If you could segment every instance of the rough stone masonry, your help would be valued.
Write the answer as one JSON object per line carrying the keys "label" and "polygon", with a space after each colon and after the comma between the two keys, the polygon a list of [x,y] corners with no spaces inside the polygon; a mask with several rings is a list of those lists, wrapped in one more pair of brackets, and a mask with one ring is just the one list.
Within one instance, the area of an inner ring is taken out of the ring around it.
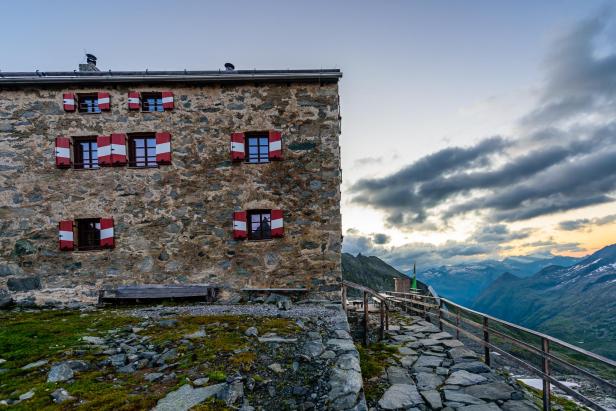
{"label": "rough stone masonry", "polygon": [[[339,70],[329,70],[320,77],[309,71],[279,72],[229,72],[170,73],[166,76],[121,74],[91,73],[4,73],[0,81],[0,287],[14,293],[32,290],[80,290],[91,296],[102,287],[123,284],[209,283],[235,290],[246,287],[282,287],[307,288],[315,295],[332,299],[338,296],[341,278],[340,152],[339,148],[340,118],[338,87]],[[55,168],[54,143],[57,136],[71,137],[161,131],[171,133],[172,164],[153,168],[107,167],[89,170]],[[115,248],[86,251],[60,251],[58,243],[58,221],[111,216],[114,221]],[[283,161],[255,164],[230,162],[230,137],[232,133],[278,129],[282,134]],[[235,210],[282,209],[284,214],[284,237],[265,241],[234,241],[232,215]],[[176,104],[173,110],[153,113],[128,110],[128,92],[172,90]],[[95,114],[64,111],[63,92],[80,93],[109,92],[111,110]]]}

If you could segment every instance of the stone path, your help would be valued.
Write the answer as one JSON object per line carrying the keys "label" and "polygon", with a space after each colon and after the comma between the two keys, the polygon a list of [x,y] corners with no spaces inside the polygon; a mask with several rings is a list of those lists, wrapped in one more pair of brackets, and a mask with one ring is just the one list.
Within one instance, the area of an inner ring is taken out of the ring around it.
{"label": "stone path", "polygon": [[419,317],[395,316],[386,337],[385,343],[398,346],[398,354],[391,356],[390,363],[381,379],[385,384],[386,388],[381,398],[374,404],[368,404],[371,410],[403,410],[412,409],[478,411],[523,411],[538,410],[526,393],[507,381],[505,377],[497,374],[482,362],[476,353],[465,347],[463,343],[455,339],[448,332],[442,332],[435,326]]}

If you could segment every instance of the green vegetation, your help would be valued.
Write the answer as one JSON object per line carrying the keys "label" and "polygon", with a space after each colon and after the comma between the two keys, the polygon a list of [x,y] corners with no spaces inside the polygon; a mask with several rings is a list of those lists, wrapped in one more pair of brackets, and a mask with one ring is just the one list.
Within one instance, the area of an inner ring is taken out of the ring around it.
{"label": "green vegetation", "polygon": [[368,401],[376,401],[381,397],[385,390],[386,386],[370,380],[381,375],[385,372],[386,367],[389,363],[389,359],[398,355],[398,346],[385,344],[381,342],[371,344],[366,347],[359,345],[356,346],[360,356],[360,364],[363,378],[365,395]]}
{"label": "green vegetation", "polygon": [[[0,399],[15,399],[33,389],[35,393],[33,398],[11,406],[12,410],[101,410],[128,411],[152,408],[158,400],[185,383],[187,378],[193,379],[208,376],[212,383],[225,381],[227,376],[256,369],[257,354],[251,350],[251,338],[244,335],[244,331],[250,326],[256,326],[261,334],[272,332],[282,335],[291,335],[299,331],[299,327],[289,319],[224,315],[210,316],[181,316],[173,317],[178,323],[172,327],[164,327],[155,321],[138,334],[150,337],[149,341],[160,349],[164,347],[176,348],[178,353],[177,364],[174,370],[178,378],[167,381],[146,382],[143,375],[157,370],[143,369],[127,374],[118,373],[111,367],[100,368],[96,364],[107,357],[99,349],[80,341],[83,336],[105,337],[110,332],[128,327],[137,327],[144,319],[132,317],[128,310],[113,310],[109,309],[89,312],[47,310],[27,312],[0,312],[0,358],[8,361],[0,367],[9,370],[0,374]],[[77,372],[73,380],[62,383],[47,383],[47,374],[52,363],[68,360],[84,360],[92,366],[90,370]],[[50,394],[58,388],[65,388],[76,400],[59,405],[53,403]],[[224,409],[219,402],[213,400],[200,405],[199,410],[217,410]],[[22,366],[40,360],[48,360],[47,364],[37,369],[21,370]],[[207,337],[186,341],[185,336],[201,330],[205,331]]]}
{"label": "green vegetation", "polygon": [[[572,401],[567,399],[560,396],[552,395],[551,402],[552,406],[558,406],[564,411],[587,411],[587,408],[579,405]],[[533,399],[536,405],[541,408],[543,403],[542,402],[542,391],[529,386],[519,381],[518,380],[518,385],[533,395]]]}

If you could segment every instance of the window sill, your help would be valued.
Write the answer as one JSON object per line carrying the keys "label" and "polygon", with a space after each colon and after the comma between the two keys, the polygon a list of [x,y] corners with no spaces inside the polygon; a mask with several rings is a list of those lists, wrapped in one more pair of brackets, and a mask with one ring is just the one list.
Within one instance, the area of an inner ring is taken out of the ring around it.
{"label": "window sill", "polygon": [[140,166],[127,166],[128,169],[144,170],[153,169],[157,169],[161,167],[158,165],[154,166],[150,166],[146,167]]}
{"label": "window sill", "polygon": [[103,252],[109,249],[105,248],[94,248],[92,249],[81,249],[83,250],[76,249],[72,252],[77,253],[82,253]]}

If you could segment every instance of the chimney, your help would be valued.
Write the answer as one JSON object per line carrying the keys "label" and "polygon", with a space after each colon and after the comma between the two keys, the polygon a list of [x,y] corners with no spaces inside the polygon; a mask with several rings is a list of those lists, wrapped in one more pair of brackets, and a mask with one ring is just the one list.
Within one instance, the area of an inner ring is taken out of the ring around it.
{"label": "chimney", "polygon": [[93,54],[86,53],[86,64],[79,64],[79,71],[82,72],[87,72],[100,71],[97,67],[96,65],[97,59]]}

